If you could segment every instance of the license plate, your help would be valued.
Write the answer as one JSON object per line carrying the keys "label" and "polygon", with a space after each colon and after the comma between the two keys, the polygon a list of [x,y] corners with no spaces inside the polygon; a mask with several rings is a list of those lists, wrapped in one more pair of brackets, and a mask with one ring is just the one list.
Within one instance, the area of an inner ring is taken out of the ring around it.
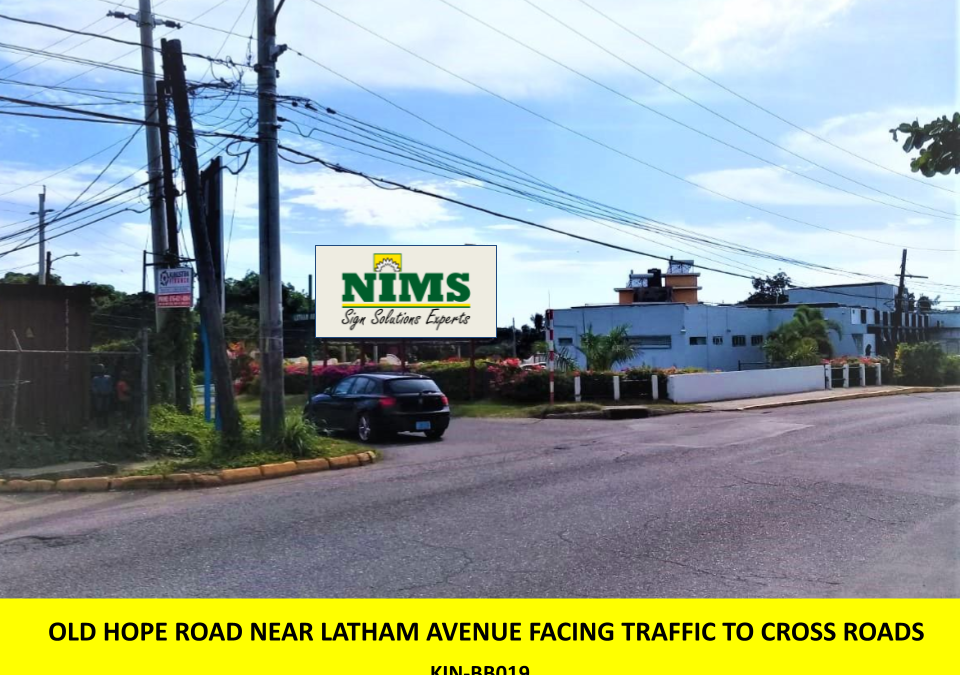
{"label": "license plate", "polygon": [[423,431],[431,429],[431,421],[417,421],[415,427],[417,431]]}

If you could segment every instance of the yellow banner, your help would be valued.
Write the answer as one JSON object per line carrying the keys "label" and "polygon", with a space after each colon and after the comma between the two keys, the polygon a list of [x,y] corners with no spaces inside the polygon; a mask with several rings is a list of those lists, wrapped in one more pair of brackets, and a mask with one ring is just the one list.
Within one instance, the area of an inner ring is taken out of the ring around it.
{"label": "yellow banner", "polygon": [[573,673],[668,671],[797,673],[854,672],[921,672],[955,666],[960,628],[960,602],[952,600],[368,600],[0,600],[0,634],[4,671],[13,673],[61,671],[154,673],[281,672],[285,668],[336,673],[395,673],[401,675],[535,675]]}

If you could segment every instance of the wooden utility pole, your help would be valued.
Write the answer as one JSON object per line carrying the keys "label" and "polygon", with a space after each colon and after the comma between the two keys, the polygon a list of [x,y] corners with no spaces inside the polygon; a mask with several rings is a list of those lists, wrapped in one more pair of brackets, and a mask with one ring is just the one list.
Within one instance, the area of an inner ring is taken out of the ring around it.
{"label": "wooden utility pole", "polygon": [[905,285],[907,250],[903,248],[898,290],[895,301],[895,309],[892,324],[892,348],[891,359],[895,359],[900,337],[904,305]]}
{"label": "wooden utility pole", "polygon": [[241,432],[240,419],[235,400],[227,353],[213,254],[206,225],[201,193],[200,176],[195,137],[189,105],[180,40],[163,40],[162,47],[165,80],[169,83],[177,128],[184,185],[200,288],[200,312],[205,325],[210,346],[214,384],[223,433],[227,436],[237,438]]}
{"label": "wooden utility pole", "polygon": [[277,82],[276,62],[283,49],[276,46],[276,23],[279,7],[275,9],[274,0],[258,0],[258,60],[256,68],[258,76],[258,142],[260,259],[259,278],[260,287],[261,415],[261,438],[266,443],[274,442],[283,432],[284,421],[282,292],[279,209],[278,127],[276,98]]}

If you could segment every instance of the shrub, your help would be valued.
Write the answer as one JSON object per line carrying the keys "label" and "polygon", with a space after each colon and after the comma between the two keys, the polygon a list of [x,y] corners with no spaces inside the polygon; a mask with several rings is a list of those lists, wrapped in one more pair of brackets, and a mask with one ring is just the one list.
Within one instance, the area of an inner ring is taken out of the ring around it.
{"label": "shrub", "polygon": [[188,415],[180,412],[172,405],[157,405],[150,410],[150,429],[148,433],[148,447],[151,454],[172,457],[195,457],[213,451],[218,437],[213,424],[206,422],[200,409]]}
{"label": "shrub", "polygon": [[300,416],[287,418],[280,444],[279,450],[286,452],[298,459],[308,457],[317,445],[318,430],[314,424]]}
{"label": "shrub", "polygon": [[943,370],[943,384],[950,385],[955,385],[960,384],[960,355],[947,355],[945,358]]}
{"label": "shrub", "polygon": [[[469,361],[448,361],[423,362],[412,366],[413,371],[433,379],[448,398],[455,401],[465,401],[470,399],[469,390],[470,366]],[[475,399],[486,398],[489,394],[489,385],[487,373],[488,362],[481,360],[475,360]]]}
{"label": "shrub", "polygon": [[926,342],[914,344],[899,344],[896,355],[895,375],[898,382],[910,385],[937,386],[943,383],[946,358],[939,343]]}

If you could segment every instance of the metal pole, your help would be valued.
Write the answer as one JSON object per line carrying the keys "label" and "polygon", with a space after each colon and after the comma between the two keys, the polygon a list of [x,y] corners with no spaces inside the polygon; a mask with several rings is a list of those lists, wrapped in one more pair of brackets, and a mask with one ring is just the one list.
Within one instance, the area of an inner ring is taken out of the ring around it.
{"label": "metal pole", "polygon": [[476,398],[475,383],[475,376],[476,372],[475,365],[475,342],[473,338],[471,338],[469,344],[469,398],[472,402]]}
{"label": "metal pole", "polygon": [[258,62],[256,68],[258,76],[258,163],[259,179],[260,290],[261,410],[261,438],[268,443],[281,435],[284,424],[283,373],[282,291],[280,237],[278,143],[277,136],[278,127],[276,99],[277,79],[276,62],[280,52],[276,45],[276,14],[273,0],[258,0]]}
{"label": "metal pole", "polygon": [[[311,401],[313,392],[313,361],[315,337],[310,330],[307,331],[307,356],[308,360],[307,369],[307,400]],[[313,301],[313,274],[308,275],[308,299],[311,309],[315,314],[315,309]]]}
{"label": "metal pole", "polygon": [[206,328],[201,320],[200,330],[203,353],[204,381],[203,395],[204,399],[204,415],[205,421],[209,422],[213,420],[212,403],[212,386],[211,361],[209,343]]}
{"label": "metal pole", "polygon": [[10,429],[15,431],[16,427],[17,412],[21,374],[22,360],[22,349],[15,330],[10,329],[17,352],[17,356],[15,364],[15,371],[13,387],[13,393],[11,406]]}
{"label": "metal pole", "polygon": [[46,263],[47,265],[45,227],[45,212],[46,214],[45,203],[46,189],[43,185],[43,192],[38,195],[39,199],[38,222],[39,246],[39,258],[38,281],[38,285],[45,285],[47,280]]}
{"label": "metal pole", "polygon": [[147,328],[142,328],[140,332],[140,339],[141,343],[140,352],[140,387],[139,412],[140,422],[138,429],[141,442],[146,447],[149,428],[149,336]]}

